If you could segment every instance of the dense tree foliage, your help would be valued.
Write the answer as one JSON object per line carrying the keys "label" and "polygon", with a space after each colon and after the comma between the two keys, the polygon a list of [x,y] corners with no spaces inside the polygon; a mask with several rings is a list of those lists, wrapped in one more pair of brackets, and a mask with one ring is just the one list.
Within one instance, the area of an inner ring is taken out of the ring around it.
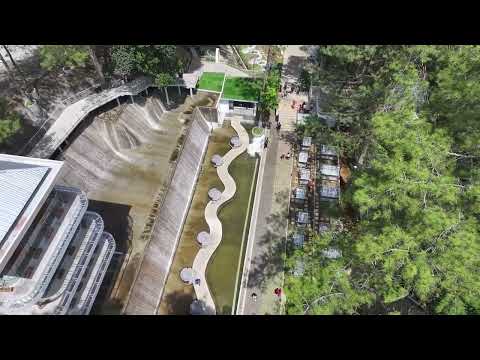
{"label": "dense tree foliage", "polygon": [[96,54],[96,46],[92,45],[44,45],[40,49],[41,66],[47,70],[52,70],[57,68],[66,67],[72,68],[85,66],[89,61],[94,67],[102,84],[105,83],[104,68],[108,74],[116,73],[126,78],[141,74],[147,75],[152,77],[158,86],[165,86],[173,83],[178,72],[182,70],[183,65],[177,56],[175,45],[121,45],[105,46],[108,50],[109,55],[105,58],[109,61],[100,62]]}
{"label": "dense tree foliage", "polygon": [[280,84],[280,70],[277,68],[273,68],[267,72],[264,86],[261,90],[260,95],[259,107],[262,112],[267,113],[273,110],[278,107],[278,95]]}
{"label": "dense tree foliage", "polygon": [[112,58],[114,65],[114,71],[125,77],[128,77],[137,74],[144,74],[152,77],[158,86],[164,86],[174,83],[176,74],[181,71],[183,65],[176,56],[176,45],[117,45],[112,48]]}
{"label": "dense tree foliage", "polygon": [[83,45],[45,45],[40,48],[40,57],[41,61],[40,63],[41,67],[47,70],[52,70],[56,68],[67,67],[72,68],[85,66],[85,65],[89,58],[88,47]]}
{"label": "dense tree foliage", "polygon": [[8,139],[20,129],[20,117],[18,113],[10,109],[6,100],[0,97],[0,146],[9,140]]}
{"label": "dense tree foliage", "polygon": [[[476,46],[320,46],[315,66],[308,69],[313,84],[321,87],[327,98],[322,111],[336,117],[338,126],[331,130],[314,116],[298,129],[299,134],[310,134],[319,141],[335,144],[349,164],[357,164],[363,154],[366,160],[353,174],[353,178],[342,198],[342,207],[351,209],[343,220],[349,224],[338,231],[320,236],[323,240],[314,242],[319,249],[326,248],[329,239],[339,239],[344,257],[326,263],[307,247],[291,258],[309,258],[304,276],[287,281],[288,308],[293,313],[304,313],[305,304],[319,298],[323,299],[321,305],[317,304],[313,313],[355,313],[371,305],[372,298],[388,308],[402,301],[410,301],[418,305],[425,313],[454,314],[480,313],[480,156],[479,85],[480,48]],[[341,290],[331,286],[331,276],[345,279]],[[349,277],[344,276],[344,263],[352,270]],[[343,293],[341,302],[337,296],[325,297],[329,293]]]}

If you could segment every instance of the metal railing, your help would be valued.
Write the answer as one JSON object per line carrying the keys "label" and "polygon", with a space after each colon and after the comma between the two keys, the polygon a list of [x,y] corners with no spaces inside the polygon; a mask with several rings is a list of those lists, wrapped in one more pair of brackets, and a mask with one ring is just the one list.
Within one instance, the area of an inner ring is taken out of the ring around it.
{"label": "metal railing", "polygon": [[[81,249],[79,250],[80,256],[74,260],[66,277],[66,280],[56,294],[63,294],[63,299],[60,305],[55,310],[55,314],[63,314],[67,311],[79,284],[79,280],[83,275],[93,253],[95,246],[98,242],[103,231],[104,225],[103,219],[96,213],[93,221],[84,237],[88,241],[82,243]],[[86,212],[86,216],[94,214]]]}

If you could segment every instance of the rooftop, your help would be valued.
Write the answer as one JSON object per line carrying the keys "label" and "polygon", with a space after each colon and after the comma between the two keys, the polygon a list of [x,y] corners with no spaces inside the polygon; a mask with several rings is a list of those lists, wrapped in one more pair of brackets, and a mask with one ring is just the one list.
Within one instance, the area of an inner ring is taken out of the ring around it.
{"label": "rooftop", "polygon": [[0,209],[0,271],[2,270],[16,247],[37,214],[50,192],[58,175],[63,163],[58,161],[31,158],[2,154],[0,154],[0,203],[2,206]]}
{"label": "rooftop", "polygon": [[321,152],[320,150],[321,155],[332,156],[336,156],[337,154],[335,148],[332,147],[327,145],[321,145]]}
{"label": "rooftop", "polygon": [[251,102],[258,102],[261,86],[263,80],[260,78],[232,77],[227,77],[225,81],[222,98],[223,99],[235,100]]}
{"label": "rooftop", "polygon": [[310,180],[310,170],[308,169],[299,169],[299,176],[300,180],[304,180],[306,181]]}
{"label": "rooftop", "polygon": [[299,162],[302,163],[307,163],[308,161],[308,153],[306,152],[300,152],[299,155]]}
{"label": "rooftop", "polygon": [[198,84],[198,89],[203,90],[213,91],[217,92],[221,92],[225,74],[220,72],[204,72],[201,77]]}
{"label": "rooftop", "polygon": [[320,171],[322,175],[335,177],[339,177],[339,166],[337,165],[328,165],[322,164],[320,167]]}
{"label": "rooftop", "polygon": [[310,147],[311,146],[312,138],[310,137],[304,137],[302,142],[302,146],[306,147]]}

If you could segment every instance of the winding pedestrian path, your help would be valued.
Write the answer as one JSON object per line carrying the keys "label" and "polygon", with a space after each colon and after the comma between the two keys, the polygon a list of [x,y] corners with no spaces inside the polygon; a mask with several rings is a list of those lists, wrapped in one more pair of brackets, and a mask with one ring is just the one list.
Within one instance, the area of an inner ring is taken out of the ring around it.
{"label": "winding pedestrian path", "polygon": [[245,152],[249,143],[249,137],[247,132],[238,119],[231,119],[231,125],[237,133],[240,139],[241,145],[236,148],[232,148],[223,158],[223,164],[217,168],[217,173],[225,188],[219,200],[209,202],[205,209],[205,218],[209,227],[211,242],[209,245],[200,249],[195,258],[192,267],[200,280],[199,284],[194,283],[194,288],[197,299],[205,304],[208,314],[216,314],[215,304],[206,280],[206,268],[211,257],[219,245],[222,239],[222,224],[217,215],[220,207],[234,196],[236,191],[236,185],[235,181],[229,173],[228,168],[231,162],[240,155]]}

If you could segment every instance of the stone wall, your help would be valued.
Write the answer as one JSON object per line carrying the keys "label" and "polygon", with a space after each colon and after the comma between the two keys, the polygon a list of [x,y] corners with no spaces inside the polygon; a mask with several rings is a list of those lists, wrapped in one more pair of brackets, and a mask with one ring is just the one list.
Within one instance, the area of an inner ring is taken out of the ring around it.
{"label": "stone wall", "polygon": [[189,207],[208,143],[210,128],[208,124],[202,117],[197,107],[193,114],[193,121],[187,136],[166,196],[159,214],[156,220],[150,241],[146,248],[143,260],[136,278],[131,290],[127,305],[124,312],[127,314],[150,315],[156,314],[157,308],[161,298],[166,280],[178,243]]}

